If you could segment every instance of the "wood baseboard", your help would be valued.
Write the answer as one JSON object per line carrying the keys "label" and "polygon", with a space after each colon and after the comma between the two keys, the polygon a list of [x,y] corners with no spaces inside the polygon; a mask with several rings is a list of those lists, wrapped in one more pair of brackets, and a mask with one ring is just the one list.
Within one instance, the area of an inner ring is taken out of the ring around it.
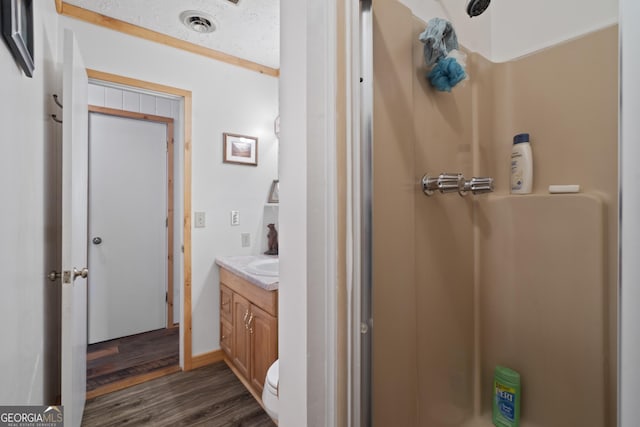
{"label": "wood baseboard", "polygon": [[209,365],[224,360],[224,354],[222,350],[215,350],[210,352],[197,355],[192,357],[192,364],[191,368],[195,369]]}
{"label": "wood baseboard", "polygon": [[176,365],[177,366],[171,366],[144,374],[119,381],[97,388],[86,393],[86,399],[89,400],[99,396],[120,390],[157,378],[181,371],[180,367]]}

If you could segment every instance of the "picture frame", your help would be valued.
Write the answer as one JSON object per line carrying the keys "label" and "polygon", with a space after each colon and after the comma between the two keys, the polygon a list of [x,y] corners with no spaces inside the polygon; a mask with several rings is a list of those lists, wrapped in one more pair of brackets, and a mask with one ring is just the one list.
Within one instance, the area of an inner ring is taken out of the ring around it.
{"label": "picture frame", "polygon": [[27,76],[32,78],[35,69],[34,58],[33,19],[33,0],[1,0],[0,17],[3,37],[10,49],[15,59]]}
{"label": "picture frame", "polygon": [[273,180],[271,187],[269,192],[268,203],[272,203],[276,204],[279,203],[279,180]]}
{"label": "picture frame", "polygon": [[258,166],[258,138],[249,136],[229,133],[223,133],[223,162],[227,163],[254,166]]}

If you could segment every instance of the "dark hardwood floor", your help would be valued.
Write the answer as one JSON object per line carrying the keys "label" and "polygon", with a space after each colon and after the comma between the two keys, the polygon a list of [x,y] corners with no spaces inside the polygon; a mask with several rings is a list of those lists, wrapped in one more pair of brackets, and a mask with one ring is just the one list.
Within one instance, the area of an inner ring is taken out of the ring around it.
{"label": "dark hardwood floor", "polygon": [[116,383],[130,380],[136,377],[154,375],[151,373],[172,367],[178,370],[179,358],[179,327],[169,329],[162,329],[89,345],[87,353],[87,386],[88,398],[100,394],[101,389],[111,391],[108,387]]}
{"label": "dark hardwood floor", "polygon": [[264,411],[224,362],[218,363],[187,372],[179,372],[87,401],[82,425],[87,427],[96,426],[104,427],[113,426],[207,426],[214,427],[225,426],[274,427],[275,425]]}

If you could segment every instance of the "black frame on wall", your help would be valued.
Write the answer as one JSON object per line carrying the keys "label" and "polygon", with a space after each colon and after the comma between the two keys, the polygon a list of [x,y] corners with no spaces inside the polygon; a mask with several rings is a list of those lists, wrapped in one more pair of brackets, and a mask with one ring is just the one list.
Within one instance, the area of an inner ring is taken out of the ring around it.
{"label": "black frame on wall", "polygon": [[9,47],[15,59],[28,77],[32,77],[35,69],[34,60],[33,17],[33,4],[32,0],[1,0],[0,19],[2,27],[2,34],[5,41]]}

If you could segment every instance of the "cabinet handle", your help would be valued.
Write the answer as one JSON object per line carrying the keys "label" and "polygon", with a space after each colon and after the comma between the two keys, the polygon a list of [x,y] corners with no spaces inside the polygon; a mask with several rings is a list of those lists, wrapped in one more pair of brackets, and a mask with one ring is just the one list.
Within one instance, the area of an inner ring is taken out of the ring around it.
{"label": "cabinet handle", "polygon": [[254,314],[252,312],[246,324],[246,330],[247,328],[252,335],[253,331],[253,330],[251,326],[251,322],[252,322],[254,318]]}
{"label": "cabinet handle", "polygon": [[231,301],[227,300],[223,302],[222,303],[223,308],[224,306],[228,306],[230,302]]}
{"label": "cabinet handle", "polygon": [[249,314],[249,309],[247,309],[243,317],[243,322],[245,323],[245,327],[247,327],[247,318]]}

